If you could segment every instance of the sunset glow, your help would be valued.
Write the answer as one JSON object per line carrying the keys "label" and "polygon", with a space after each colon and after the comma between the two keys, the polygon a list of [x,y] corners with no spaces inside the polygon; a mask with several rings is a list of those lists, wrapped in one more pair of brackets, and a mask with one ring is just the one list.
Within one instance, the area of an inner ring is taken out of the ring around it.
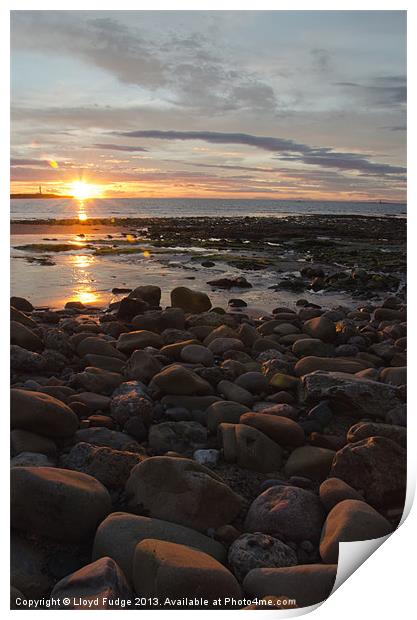
{"label": "sunset glow", "polygon": [[82,181],[75,181],[70,184],[70,189],[72,196],[78,200],[83,200],[95,197],[99,197],[102,193],[100,189],[97,185],[90,184],[86,182]]}

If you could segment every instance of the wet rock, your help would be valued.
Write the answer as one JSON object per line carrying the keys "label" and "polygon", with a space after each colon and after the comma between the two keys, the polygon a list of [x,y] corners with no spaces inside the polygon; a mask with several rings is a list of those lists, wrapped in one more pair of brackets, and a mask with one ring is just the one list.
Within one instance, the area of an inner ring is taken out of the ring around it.
{"label": "wet rock", "polygon": [[339,412],[343,412],[360,417],[383,418],[387,415],[401,403],[394,387],[379,382],[362,379],[344,373],[317,371],[302,377],[302,384],[304,399],[308,402],[316,402],[320,400],[329,400],[332,408]]}
{"label": "wet rock", "polygon": [[71,384],[73,387],[82,388],[86,391],[106,395],[110,395],[123,381],[123,377],[121,374],[107,371],[99,368],[87,367],[83,372],[74,374],[71,379]]}
{"label": "wet rock", "polygon": [[132,299],[141,299],[149,304],[149,305],[157,307],[160,305],[161,295],[161,291],[160,287],[153,285],[144,285],[137,287],[129,293],[128,297]]}
{"label": "wet rock", "polygon": [[11,523],[14,528],[63,542],[75,542],[83,540],[92,535],[100,522],[110,512],[111,504],[110,496],[104,486],[95,479],[85,474],[56,468],[42,467],[16,467],[11,469]]}
{"label": "wet rock", "polygon": [[252,285],[248,282],[246,278],[242,276],[235,277],[228,277],[220,278],[213,280],[207,282],[208,285],[219,288],[231,289],[232,288],[252,288]]}
{"label": "wet rock", "polygon": [[188,545],[209,555],[223,563],[226,558],[226,551],[221,544],[193,529],[174,523],[158,519],[135,515],[123,512],[113,512],[99,526],[95,536],[92,559],[108,556],[114,559],[124,572],[127,578],[131,581],[132,577],[132,563],[135,549],[138,543],[146,539],[155,539]]}
{"label": "wet rock", "polygon": [[325,343],[320,340],[316,338],[309,338],[305,338],[299,339],[292,345],[292,351],[297,357],[314,356],[322,357],[331,356],[334,350],[333,346],[328,343]]}
{"label": "wet rock", "polygon": [[70,408],[62,402],[48,395],[27,390],[15,389],[11,389],[11,425],[12,429],[19,429],[33,432],[37,432],[48,437],[55,438],[69,437],[74,434],[78,427],[78,418]]}
{"label": "wet rock", "polygon": [[78,392],[78,393],[68,398],[68,403],[71,408],[74,403],[81,403],[91,411],[103,410],[103,411],[109,408],[111,401],[110,397],[92,392]]}
{"label": "wet rock", "polygon": [[280,568],[257,568],[249,572],[243,583],[243,590],[250,596],[259,598],[275,594],[282,597],[282,591],[290,599],[296,600],[298,607],[305,607],[319,603],[328,598],[332,590],[336,577],[337,565],[309,564]]}
{"label": "wet rock", "polygon": [[171,305],[175,308],[181,308],[184,312],[196,314],[202,313],[210,310],[212,304],[209,298],[205,293],[192,290],[186,287],[176,287],[171,292]]}
{"label": "wet rock", "polygon": [[294,368],[294,371],[297,376],[302,376],[315,371],[320,371],[341,372],[350,374],[354,374],[363,370],[367,367],[366,363],[359,360],[350,360],[339,358],[329,358],[323,357],[307,356],[298,361]]}
{"label": "wet rock", "polygon": [[406,365],[401,367],[385,368],[381,370],[380,376],[380,380],[385,383],[398,386],[407,384],[407,369]]}
{"label": "wet rock", "polygon": [[87,354],[83,359],[86,366],[90,366],[102,369],[106,371],[117,373],[122,373],[125,367],[125,362],[114,357],[109,357],[101,355]]}
{"label": "wet rock", "polygon": [[113,344],[101,338],[93,336],[88,336],[81,341],[77,346],[77,353],[82,357],[88,354],[93,354],[107,356],[111,357],[115,357],[122,360],[126,360],[126,357],[121,351],[117,350]]}
{"label": "wet rock", "polygon": [[208,344],[208,349],[216,356],[221,356],[227,352],[233,350],[244,350],[244,345],[240,340],[236,338],[229,338],[223,337],[221,338],[216,338]]}
{"label": "wet rock", "polygon": [[38,353],[30,351],[17,345],[11,345],[10,350],[10,364],[12,369],[18,371],[32,372],[33,373],[41,372],[46,369],[47,363],[44,357]]}
{"label": "wet rock", "polygon": [[181,421],[179,422],[164,422],[150,427],[149,432],[149,446],[155,454],[161,455],[169,451],[173,451],[182,454],[188,454],[197,448],[203,446],[207,440],[207,429],[198,423],[193,421]]}
{"label": "wet rock", "polygon": [[125,297],[118,302],[118,306],[116,314],[116,318],[121,321],[125,321],[129,322],[136,316],[144,312],[149,308],[149,304],[145,301],[141,299],[134,299],[129,297]]}
{"label": "wet rock", "polygon": [[[70,609],[77,609],[76,600],[91,601],[95,609],[114,609],[118,607],[117,601],[132,600],[132,593],[121,569],[114,560],[108,557],[103,557],[60,580],[54,587],[51,593],[51,598],[61,601],[55,608]],[[70,599],[70,605],[62,603],[65,598]]]}
{"label": "wet rock", "polygon": [[165,368],[159,373],[153,377],[152,384],[156,386],[163,394],[182,395],[209,395],[213,394],[213,388],[209,383],[190,370],[176,364]]}
{"label": "wet rock", "polygon": [[168,457],[153,457],[142,462],[133,469],[129,479],[126,484],[126,491],[130,500],[129,504],[132,510],[144,513],[151,517],[164,519],[202,531],[228,523],[237,515],[241,506],[241,499],[210,470],[188,459]]}
{"label": "wet rock", "polygon": [[191,547],[165,541],[147,539],[139,543],[135,550],[133,562],[133,581],[136,594],[142,597],[160,597],[162,601],[167,597],[177,599],[194,597],[196,592],[204,599],[208,600],[210,608],[215,600],[228,597],[238,599],[241,595],[240,587],[235,577],[221,564],[212,557]]}
{"label": "wet rock", "polygon": [[362,501],[363,500],[363,496],[342,480],[338,478],[327,478],[320,486],[319,492],[320,500],[328,512],[340,502],[350,499]]}
{"label": "wet rock", "polygon": [[269,384],[267,378],[260,372],[256,372],[252,371],[241,374],[236,380],[235,384],[252,393],[258,395],[263,393],[267,391]]}
{"label": "wet rock", "polygon": [[95,446],[100,446],[112,448],[118,450],[138,453],[142,453],[142,448],[134,438],[125,433],[111,430],[104,427],[95,427],[89,428],[81,429],[75,433],[74,440],[76,443],[81,442],[89,443]]}
{"label": "wet rock", "polygon": [[110,410],[111,417],[119,423],[123,427],[130,418],[137,416],[141,418],[145,426],[151,425],[154,408],[153,404],[149,399],[142,396],[132,389],[130,392],[125,393],[114,396],[111,401]]}
{"label": "wet rock", "polygon": [[243,413],[248,412],[249,408],[239,403],[232,401],[224,401],[220,400],[212,404],[207,408],[207,422],[208,430],[212,433],[216,433],[219,425],[223,422],[235,424],[239,423],[240,417]]}
{"label": "wet rock", "polygon": [[22,312],[26,312],[31,313],[34,309],[33,305],[26,299],[21,297],[13,296],[10,299],[10,305]]}
{"label": "wet rock", "polygon": [[307,321],[303,325],[303,332],[311,336],[324,342],[328,342],[333,343],[336,339],[336,328],[334,322],[322,316],[318,316]]}
{"label": "wet rock", "polygon": [[95,478],[109,489],[116,489],[124,487],[127,480],[133,467],[142,461],[143,457],[137,453],[115,450],[108,447],[99,447],[84,442],[80,442],[75,445],[68,454],[62,456],[61,460],[61,464],[64,468],[84,473]]}
{"label": "wet rock", "polygon": [[346,499],[335,506],[329,513],[323,527],[320,544],[320,554],[324,562],[328,564],[335,564],[338,560],[340,542],[364,541],[382,537],[392,533],[392,525],[373,508],[364,502],[353,499]]}
{"label": "wet rock", "polygon": [[245,529],[250,532],[262,532],[286,541],[290,540],[296,542],[305,540],[318,541],[325,515],[320,501],[316,495],[309,491],[293,486],[274,486],[269,488],[256,498],[250,507],[245,520]]}
{"label": "wet rock", "polygon": [[10,341],[12,345],[17,345],[25,349],[32,351],[38,352],[43,349],[43,344],[40,338],[30,329],[21,323],[15,321],[11,321],[10,326]]}
{"label": "wet rock", "polygon": [[219,440],[223,448],[224,460],[230,463],[235,463],[240,467],[254,471],[265,472],[275,471],[280,468],[282,460],[282,450],[279,445],[273,441],[263,433],[255,428],[242,424],[231,424],[223,423],[219,425],[218,434]]}
{"label": "wet rock", "polygon": [[43,454],[54,457],[57,451],[57,447],[54,441],[51,439],[28,431],[16,429],[10,432],[11,451],[12,457],[24,452],[29,452]]}
{"label": "wet rock", "polygon": [[161,371],[162,367],[161,363],[152,355],[142,350],[135,350],[132,354],[127,363],[125,369],[125,374],[127,378],[141,381],[147,384],[157,373]]}
{"label": "wet rock", "polygon": [[407,431],[404,427],[391,424],[384,424],[368,422],[360,422],[349,428],[347,435],[347,440],[349,443],[353,443],[375,436],[385,437],[397,443],[404,448],[406,448],[407,442]]}
{"label": "wet rock", "polygon": [[249,407],[253,404],[254,400],[254,396],[249,392],[243,388],[230,381],[224,380],[219,383],[217,387],[218,393],[224,397],[227,400],[233,401]]}
{"label": "wet rock", "polygon": [[55,463],[46,455],[38,453],[28,452],[23,452],[18,455],[12,458],[10,462],[10,467],[54,467]]}
{"label": "wet rock", "polygon": [[288,477],[295,476],[302,476],[316,481],[321,482],[328,476],[333,460],[335,453],[334,451],[314,446],[303,446],[293,450],[285,465],[285,472]]}
{"label": "wet rock", "polygon": [[293,566],[297,564],[297,557],[293,549],[286,545],[281,541],[268,535],[260,533],[249,534],[242,535],[231,544],[228,554],[228,563],[232,571],[240,582],[241,582],[252,569],[266,567],[280,567]]}
{"label": "wet rock", "polygon": [[406,486],[406,451],[395,442],[384,437],[377,436],[365,439],[353,444],[347,444],[343,449],[336,453],[330,474],[330,476],[340,478],[355,489],[363,492],[365,500],[374,507],[379,508],[393,505],[398,506],[403,505]]}
{"label": "wet rock", "polygon": [[162,347],[164,343],[160,335],[146,330],[135,331],[121,334],[118,339],[117,344],[117,349],[122,352],[130,355],[137,349],[144,349],[147,347],[153,347],[158,349]]}
{"label": "wet rock", "polygon": [[202,364],[205,366],[212,366],[214,361],[214,356],[212,352],[206,347],[199,345],[187,345],[181,349],[180,355],[182,360],[188,363],[195,364]]}
{"label": "wet rock", "polygon": [[269,415],[266,413],[256,413],[249,412],[240,416],[240,424],[244,424],[256,428],[278,444],[282,446],[290,446],[297,447],[303,445],[305,441],[304,431],[297,422],[287,418],[276,415]]}

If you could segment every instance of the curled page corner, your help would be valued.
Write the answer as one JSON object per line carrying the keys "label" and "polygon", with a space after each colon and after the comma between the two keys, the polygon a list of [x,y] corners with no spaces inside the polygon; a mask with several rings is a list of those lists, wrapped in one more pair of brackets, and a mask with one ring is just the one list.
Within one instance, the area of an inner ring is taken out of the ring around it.
{"label": "curled page corner", "polygon": [[339,543],[339,551],[338,566],[334,585],[329,597],[369,558],[394,532],[385,536],[378,538],[364,541],[344,542]]}

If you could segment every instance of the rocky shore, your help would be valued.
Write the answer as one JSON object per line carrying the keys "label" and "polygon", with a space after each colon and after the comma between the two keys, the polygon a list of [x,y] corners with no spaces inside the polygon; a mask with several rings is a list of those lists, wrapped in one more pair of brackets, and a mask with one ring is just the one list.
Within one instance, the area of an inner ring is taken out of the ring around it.
{"label": "rocky shore", "polygon": [[[380,300],[326,309],[300,298],[293,308],[277,304],[272,313],[252,318],[237,295],[227,308],[213,307],[208,293],[179,286],[170,291],[170,306],[162,308],[159,286],[139,286],[105,310],[88,309],[78,302],[68,302],[63,310],[35,309],[27,298],[11,298],[11,516],[12,534],[11,607],[25,609],[25,601],[37,599],[40,607],[73,608],[110,608],[244,608],[308,606],[324,599],[331,593],[337,568],[339,542],[377,538],[394,531],[402,515],[406,483],[406,306],[403,292],[387,293]],[[394,228],[384,228],[384,244],[397,243]],[[382,233],[375,221],[374,240]]]}

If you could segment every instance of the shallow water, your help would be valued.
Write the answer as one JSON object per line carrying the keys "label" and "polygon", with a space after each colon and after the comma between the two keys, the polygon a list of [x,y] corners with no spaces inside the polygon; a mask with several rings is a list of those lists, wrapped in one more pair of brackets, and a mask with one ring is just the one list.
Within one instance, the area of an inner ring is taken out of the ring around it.
{"label": "shallow water", "polygon": [[[119,234],[115,234],[113,240],[105,240],[103,236],[89,235],[83,239],[74,234],[63,233],[50,235],[31,234],[11,235],[12,294],[27,298],[35,305],[61,309],[68,300],[77,300],[87,305],[103,307],[123,296],[111,294],[112,287],[134,288],[140,285],[151,284],[159,285],[163,292],[161,305],[170,305],[169,291],[176,286],[185,286],[207,292],[214,305],[226,306],[229,299],[238,297],[244,300],[249,306],[270,311],[279,305],[294,307],[296,300],[302,297],[326,307],[331,307],[341,304],[355,307],[348,294],[323,294],[311,292],[295,293],[281,290],[276,292],[267,288],[277,283],[282,274],[267,269],[258,271],[237,269],[221,261],[216,262],[215,267],[207,268],[200,266],[206,254],[226,254],[227,250],[206,250],[202,248],[156,248],[149,244],[136,241],[130,244],[129,248],[137,249],[140,253],[115,255],[94,255],[94,247],[112,244],[121,248],[127,241]],[[214,290],[207,282],[213,278],[242,275],[253,285],[251,289]],[[53,252],[27,251],[15,248],[19,246],[40,243],[55,245],[69,242],[74,248],[64,252]],[[47,266],[27,260],[48,258],[56,264]],[[91,244],[91,248],[82,247]],[[201,254],[201,260],[196,260]]]}
{"label": "shallow water", "polygon": [[306,215],[311,214],[360,215],[371,216],[380,215],[402,217],[406,217],[406,203],[380,203],[362,202],[258,200],[240,199],[227,200],[215,199],[148,199],[128,198],[110,199],[93,199],[81,202],[74,199],[15,199],[11,200],[11,220],[38,219],[68,219],[76,217],[84,218],[163,217],[202,217],[271,216]]}

